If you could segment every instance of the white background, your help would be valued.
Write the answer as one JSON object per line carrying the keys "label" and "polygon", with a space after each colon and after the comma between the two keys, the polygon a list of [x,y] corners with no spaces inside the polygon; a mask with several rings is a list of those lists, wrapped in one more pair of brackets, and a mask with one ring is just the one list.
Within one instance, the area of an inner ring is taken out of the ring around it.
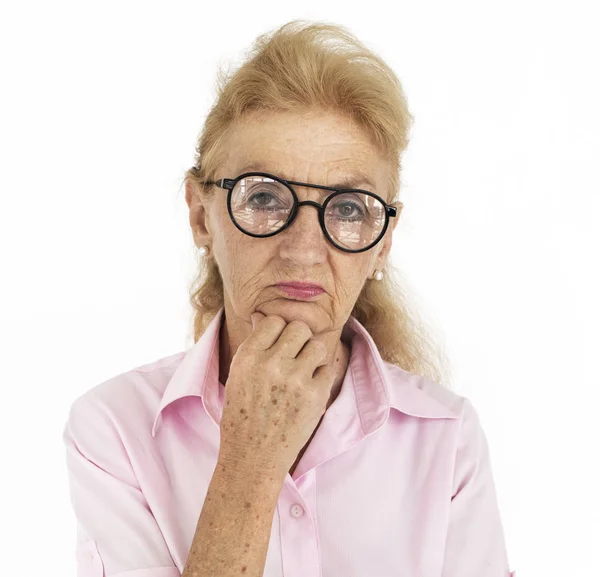
{"label": "white background", "polygon": [[75,521],[70,505],[61,434],[71,401],[92,387],[117,374],[192,346],[191,313],[187,299],[194,254],[181,178],[193,161],[195,140],[213,98],[216,66],[240,58],[257,35],[298,17],[344,24],[391,65],[402,81],[416,123],[404,162],[402,219],[394,235],[393,259],[405,274],[424,313],[445,344],[453,366],[453,389],[473,401],[488,439],[511,566],[519,577],[600,575],[600,482],[598,406],[600,201],[598,162],[600,147],[599,21],[591,2],[477,1],[350,2],[339,0],[224,2],[4,2],[0,12],[0,245],[1,249],[0,352],[2,358],[1,475],[2,575],[75,575]]}

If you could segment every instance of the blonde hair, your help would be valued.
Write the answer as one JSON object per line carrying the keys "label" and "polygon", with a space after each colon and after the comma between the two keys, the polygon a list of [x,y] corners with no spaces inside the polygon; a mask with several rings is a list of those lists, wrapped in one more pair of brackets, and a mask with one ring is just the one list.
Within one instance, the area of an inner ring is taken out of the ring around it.
{"label": "blonde hair", "polygon": [[[389,180],[390,204],[397,201],[401,168],[401,155],[408,145],[408,134],[413,121],[399,80],[386,63],[369,49],[343,26],[295,20],[257,38],[242,65],[231,73],[217,72],[217,98],[207,117],[197,142],[195,166],[186,171],[184,181],[210,200],[215,188],[201,184],[215,179],[224,155],[222,144],[234,122],[249,113],[330,111],[346,115],[362,127],[381,151],[391,167]],[[449,371],[446,358],[408,298],[406,283],[393,277],[401,275],[390,263],[386,263],[383,281],[367,280],[351,313],[366,329],[372,337],[383,359],[409,372],[421,375],[448,387]],[[194,312],[194,342],[196,342],[224,303],[222,278],[214,258],[201,257],[198,261],[198,273],[190,287],[189,296]]]}

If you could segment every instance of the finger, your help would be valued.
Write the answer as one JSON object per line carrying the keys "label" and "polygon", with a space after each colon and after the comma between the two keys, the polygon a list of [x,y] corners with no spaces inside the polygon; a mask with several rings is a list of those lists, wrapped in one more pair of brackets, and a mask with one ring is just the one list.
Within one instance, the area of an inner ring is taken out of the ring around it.
{"label": "finger", "polygon": [[257,324],[266,316],[258,311],[254,311],[250,316],[251,320],[252,330],[254,330],[255,329]]}
{"label": "finger", "polygon": [[314,366],[319,366],[327,363],[327,349],[325,344],[311,337],[301,350],[296,358]]}
{"label": "finger", "polygon": [[256,313],[261,315],[263,318],[257,322],[254,330],[248,338],[249,346],[256,350],[268,350],[279,338],[286,325],[286,321],[282,317],[275,315],[266,316],[261,313]]}
{"label": "finger", "polygon": [[318,382],[325,387],[329,387],[329,393],[332,386],[333,386],[334,374],[333,370],[329,364],[320,364],[314,371],[312,376],[313,380]]}
{"label": "finger", "polygon": [[292,320],[287,324],[278,340],[273,347],[276,353],[283,357],[292,358],[296,358],[302,349],[313,336],[312,331],[306,322],[298,320]]}

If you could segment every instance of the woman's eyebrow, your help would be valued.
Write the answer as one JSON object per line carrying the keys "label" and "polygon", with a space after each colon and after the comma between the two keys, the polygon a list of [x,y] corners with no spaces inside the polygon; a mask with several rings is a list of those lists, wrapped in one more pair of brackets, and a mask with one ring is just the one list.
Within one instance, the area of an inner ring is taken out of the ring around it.
{"label": "woman's eyebrow", "polygon": [[351,175],[339,182],[328,186],[330,186],[333,188],[362,188],[364,184],[374,189],[375,187],[369,178],[364,175],[360,174]]}

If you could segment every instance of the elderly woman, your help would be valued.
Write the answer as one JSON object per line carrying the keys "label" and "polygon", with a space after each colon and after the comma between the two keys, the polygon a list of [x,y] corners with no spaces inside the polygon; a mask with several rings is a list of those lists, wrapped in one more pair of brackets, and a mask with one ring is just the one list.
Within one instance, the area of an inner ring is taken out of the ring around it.
{"label": "elderly woman", "polygon": [[94,387],[73,403],[64,432],[72,502],[77,517],[79,575],[90,577],[311,577],[509,577],[510,573],[485,434],[469,401],[446,388],[429,339],[416,323],[390,274],[388,258],[403,205],[397,200],[401,155],[407,145],[411,119],[400,83],[388,66],[342,27],[294,22],[258,39],[246,62],[223,81],[198,141],[196,164],[186,173],[185,186],[191,229],[203,263],[190,295],[195,311],[195,345],[190,349],[137,368]]}

